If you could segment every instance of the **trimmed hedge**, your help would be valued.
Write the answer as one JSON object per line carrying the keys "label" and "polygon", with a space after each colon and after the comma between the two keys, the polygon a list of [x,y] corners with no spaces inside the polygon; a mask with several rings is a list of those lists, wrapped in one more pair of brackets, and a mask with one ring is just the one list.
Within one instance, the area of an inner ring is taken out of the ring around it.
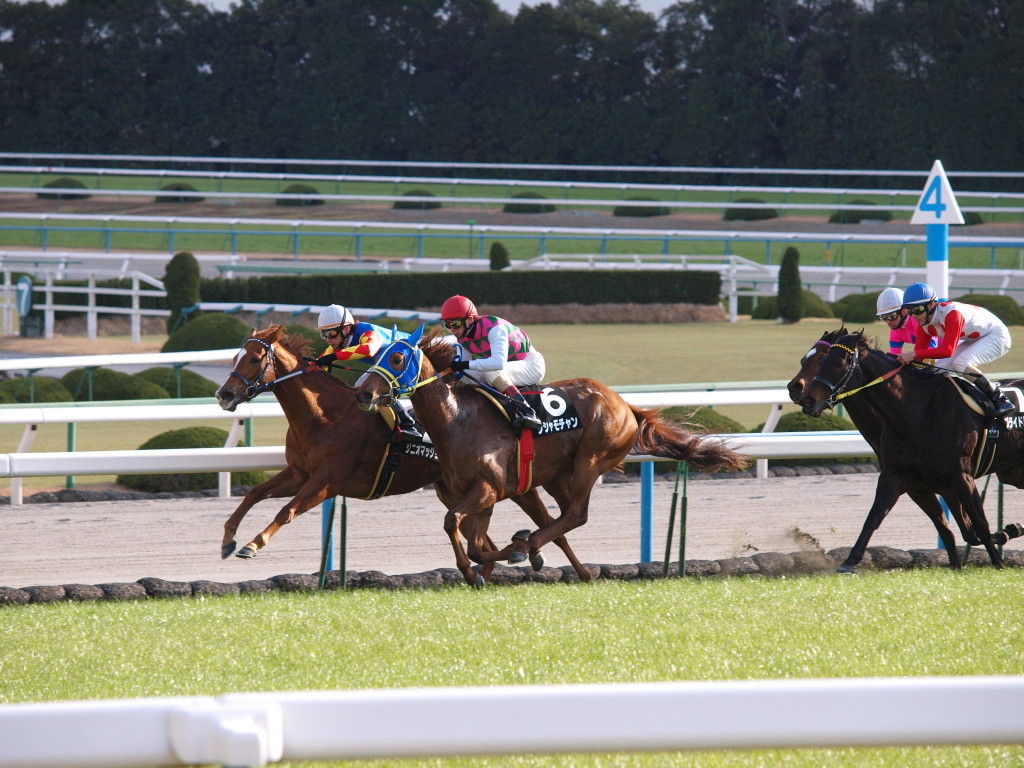
{"label": "trimmed hedge", "polygon": [[205,197],[198,195],[188,195],[172,194],[176,192],[189,192],[193,193],[198,191],[195,187],[190,184],[181,182],[164,185],[166,186],[161,187],[160,193],[154,199],[154,203],[165,203],[186,204],[203,202]]}
{"label": "trimmed hedge", "polygon": [[[802,289],[803,317],[819,317],[828,318],[833,317],[832,311],[827,303],[811,290]],[[758,297],[757,307],[752,309],[751,313],[752,319],[771,320],[778,320],[779,315],[778,308],[778,298],[774,296]],[[752,302],[747,305],[752,307]]]}
{"label": "trimmed hedge", "polygon": [[[180,473],[176,474],[155,474],[117,475],[116,483],[140,491],[157,493],[170,492],[200,491],[217,487],[217,473]],[[224,445],[228,436],[228,431],[212,427],[200,426],[168,431],[155,436],[140,446],[138,450],[201,448],[218,448]],[[260,471],[232,472],[232,484],[247,486],[257,485],[267,479],[267,473]]]}
{"label": "trimmed hedge", "polygon": [[[133,375],[134,378],[140,378],[163,389],[173,398],[214,397],[218,387],[216,383],[197,373],[186,368],[182,368],[178,372],[172,367],[153,367]],[[180,375],[180,396],[178,392],[178,385]]]}
{"label": "trimmed hedge", "polygon": [[880,291],[863,294],[850,294],[835,302],[830,305],[835,317],[842,319],[846,324],[867,324],[878,322],[876,314],[877,300]]}
{"label": "trimmed hedge", "polygon": [[[396,200],[393,204],[393,209],[398,210],[432,210],[441,208],[442,204],[437,201]],[[434,197],[432,192],[425,190],[413,190],[403,193],[403,197]]]}
{"label": "trimmed hedge", "polygon": [[[670,211],[666,206],[645,206],[622,204],[614,207],[612,215],[622,217],[653,217],[669,215]],[[644,196],[626,197],[626,201],[655,202],[660,202],[655,198]]]}
{"label": "trimmed hedge", "polygon": [[[839,210],[832,214],[829,219],[829,223],[859,223],[866,220],[891,221],[893,217],[891,212],[885,209],[876,210]],[[852,200],[850,204],[863,205],[876,205],[873,201],[867,200]]]}
{"label": "trimmed hedge", "polygon": [[[457,293],[469,296],[478,304],[564,304],[568,294],[574,302],[586,304],[615,303],[684,303],[714,305],[720,303],[721,277],[717,272],[695,270],[666,272],[653,270],[619,271],[559,271],[555,280],[549,272],[499,271],[455,273],[390,274],[365,274],[298,276],[281,275],[227,279],[202,280],[201,290],[203,301],[216,302],[294,303],[299,296],[303,303],[328,305],[337,302],[339,295],[351,306],[411,309],[438,307],[443,298]],[[211,348],[228,345],[222,335]],[[192,320],[183,331],[196,324]]]}
{"label": "trimmed hedge", "polygon": [[[723,221],[754,221],[778,218],[778,213],[776,209],[770,208],[727,208],[723,215]],[[758,203],[763,204],[765,201],[759,198],[751,197],[737,198],[734,203]]]}
{"label": "trimmed hedge", "polygon": [[171,335],[161,348],[161,352],[172,352],[220,349],[239,347],[249,335],[250,327],[237,318],[221,313],[209,313],[196,318],[180,328]]}
{"label": "trimmed hedge", "polygon": [[[524,202],[520,203],[506,203],[503,208],[503,213],[522,214],[533,214],[554,212],[556,208],[554,205],[547,202]],[[529,192],[524,192],[512,196],[517,199],[536,201],[546,201],[547,198],[537,193]]]}
{"label": "trimmed hedge", "polygon": [[1012,297],[999,295],[975,294],[964,294],[953,300],[974,305],[988,309],[1007,325],[1024,325],[1024,310]]}
{"label": "trimmed hedge", "polygon": [[298,195],[319,195],[318,189],[308,184],[298,183],[294,183],[285,187],[282,191],[283,194],[292,195],[296,197],[289,197],[279,198],[275,200],[275,205],[296,207],[324,205],[324,199],[316,197],[298,197]]}
{"label": "trimmed hedge", "polygon": [[74,399],[70,391],[58,380],[52,377],[34,376],[30,385],[28,377],[10,379],[0,382],[0,402],[29,403],[72,402]]}
{"label": "trimmed hedge", "polygon": [[78,368],[67,373],[61,378],[61,382],[77,401],[133,400],[148,399],[166,399],[170,397],[168,391],[145,378],[106,368],[96,368],[91,370],[92,389],[90,398],[89,382],[86,369]]}
{"label": "trimmed hedge", "polygon": [[[54,200],[81,200],[90,198],[92,196],[87,193],[63,192],[37,192],[37,199]],[[62,177],[44,184],[44,188],[67,189],[87,189],[84,183],[76,179],[68,177]]]}

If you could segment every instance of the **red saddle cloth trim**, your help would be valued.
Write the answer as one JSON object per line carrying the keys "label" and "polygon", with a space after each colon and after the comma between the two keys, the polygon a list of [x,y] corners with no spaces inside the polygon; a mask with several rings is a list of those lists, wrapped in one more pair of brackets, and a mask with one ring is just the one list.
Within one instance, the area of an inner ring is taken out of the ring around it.
{"label": "red saddle cloth trim", "polygon": [[523,428],[521,431],[518,443],[519,457],[517,495],[521,494],[528,490],[532,484],[532,467],[534,456],[534,434],[532,430]]}

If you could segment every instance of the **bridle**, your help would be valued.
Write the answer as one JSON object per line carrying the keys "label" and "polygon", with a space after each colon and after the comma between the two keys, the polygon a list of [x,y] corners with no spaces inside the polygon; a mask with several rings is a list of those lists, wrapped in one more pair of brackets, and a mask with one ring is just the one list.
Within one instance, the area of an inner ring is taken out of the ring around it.
{"label": "bridle", "polygon": [[[251,342],[255,342],[265,349],[266,354],[262,368],[248,380],[235,370],[230,370],[229,375],[241,379],[245,386],[243,401],[249,401],[262,393],[272,389],[278,384],[290,378],[310,372],[315,369],[300,368],[282,376],[278,376],[276,370],[276,355],[272,345],[256,337],[252,337],[243,342],[242,347]],[[269,381],[265,381],[265,377],[268,370],[272,370],[274,378]]]}
{"label": "bridle", "polygon": [[[435,381],[447,374],[450,370],[441,372],[420,381],[419,378],[422,367],[423,355],[422,349],[407,340],[403,339],[391,343],[381,356],[381,361],[369,368],[366,373],[375,373],[385,380],[388,386],[388,391],[386,395],[382,395],[380,399],[391,402],[402,396],[410,395],[419,388]],[[406,347],[408,351],[405,356],[407,362],[402,371],[397,373],[384,361],[391,356],[393,348],[399,345]],[[415,367],[411,364],[410,360],[415,361]]]}
{"label": "bridle", "polygon": [[[886,373],[863,385],[852,389],[847,389],[853,377],[860,369],[860,357],[858,353],[858,348],[852,348],[839,343],[832,343],[829,348],[837,348],[850,354],[851,358],[850,364],[838,381],[834,383],[819,375],[815,376],[813,380],[819,382],[829,389],[829,394],[824,401],[824,407],[834,408],[838,401],[844,399],[872,386],[879,384],[893,377],[905,366],[901,363]],[[819,340],[818,344],[827,343]]]}

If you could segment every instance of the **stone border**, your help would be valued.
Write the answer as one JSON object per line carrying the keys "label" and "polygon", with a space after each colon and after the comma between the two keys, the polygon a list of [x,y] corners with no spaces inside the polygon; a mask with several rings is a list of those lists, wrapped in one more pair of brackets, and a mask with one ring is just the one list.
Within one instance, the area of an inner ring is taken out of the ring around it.
{"label": "stone border", "polygon": [[[140,600],[150,598],[208,597],[238,594],[261,594],[271,592],[305,592],[318,590],[318,574],[284,574],[267,579],[227,583],[208,581],[179,582],[150,577],[131,583],[114,583],[94,585],[73,584],[17,588],[0,587],[0,606],[70,601],[81,602]],[[763,577],[784,577],[832,572],[848,555],[849,547],[828,551],[805,551],[790,553],[759,553],[752,556],[717,560],[686,560],[685,575],[698,578]],[[399,589],[404,588],[434,588],[449,585],[466,585],[461,573],[456,568],[442,568],[416,574],[390,575],[377,571],[347,572],[347,588]],[[906,569],[947,567],[948,559],[944,550],[936,549],[907,551],[881,546],[868,548],[858,571],[888,571]],[[491,584],[508,585],[527,583],[575,583],[581,581],[572,566],[546,567],[535,573],[527,566],[515,567],[497,564],[492,575]],[[595,578],[628,581],[663,579],[664,562],[651,562],[625,565],[586,565]],[[1024,568],[1024,551],[1004,551],[1004,565]],[[968,566],[989,566],[988,554],[976,547],[971,550]],[[325,581],[325,589],[340,589],[340,571],[330,571]],[[678,561],[669,564],[669,576],[678,576]]]}

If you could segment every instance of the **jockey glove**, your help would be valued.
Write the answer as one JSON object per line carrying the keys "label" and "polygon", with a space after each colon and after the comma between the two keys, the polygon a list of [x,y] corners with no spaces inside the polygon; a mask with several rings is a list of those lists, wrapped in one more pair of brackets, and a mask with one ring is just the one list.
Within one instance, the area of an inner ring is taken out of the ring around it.
{"label": "jockey glove", "polygon": [[333,363],[337,361],[336,355],[332,350],[331,352],[323,355],[316,359],[316,366],[328,366]]}
{"label": "jockey glove", "polygon": [[463,361],[453,361],[450,366],[450,367],[453,372],[458,372],[467,370],[469,367],[469,361]]}

